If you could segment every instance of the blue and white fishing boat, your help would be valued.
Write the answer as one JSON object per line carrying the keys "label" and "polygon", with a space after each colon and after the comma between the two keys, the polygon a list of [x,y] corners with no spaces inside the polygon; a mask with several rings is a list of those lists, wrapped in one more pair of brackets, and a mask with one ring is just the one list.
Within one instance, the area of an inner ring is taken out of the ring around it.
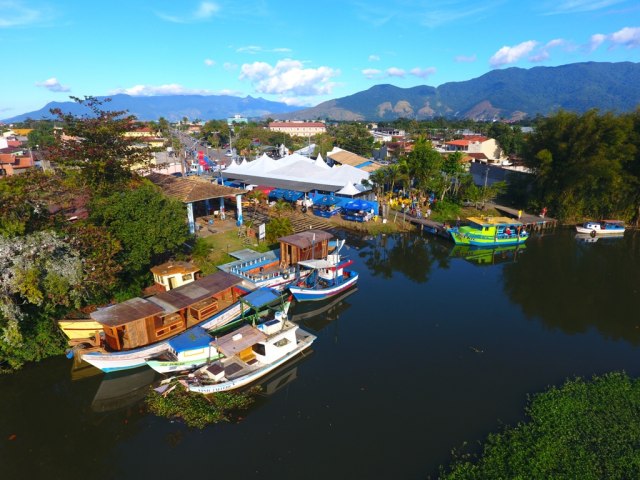
{"label": "blue and white fishing boat", "polygon": [[590,221],[576,226],[576,230],[578,234],[587,234],[593,237],[600,236],[619,235],[623,235],[625,231],[624,221],[616,220],[603,220],[601,221]]}
{"label": "blue and white fishing boat", "polygon": [[358,279],[358,273],[345,267],[352,265],[352,261],[340,261],[338,254],[330,255],[325,259],[303,261],[299,262],[299,266],[311,269],[311,274],[294,285],[289,286],[289,290],[298,302],[326,300],[347,290],[355,285]]}

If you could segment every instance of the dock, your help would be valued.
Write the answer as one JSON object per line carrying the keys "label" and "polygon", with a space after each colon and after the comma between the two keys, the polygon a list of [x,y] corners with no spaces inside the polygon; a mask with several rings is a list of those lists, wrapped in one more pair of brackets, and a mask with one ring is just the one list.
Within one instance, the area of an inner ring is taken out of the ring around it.
{"label": "dock", "polygon": [[[413,224],[419,226],[420,230],[445,238],[450,239],[450,234],[446,229],[454,225],[445,226],[444,223],[431,220],[427,218],[419,218],[406,212],[402,213],[398,211],[394,211],[389,217],[394,223],[399,218],[405,221]],[[539,231],[550,228],[556,227],[558,223],[557,219],[532,214],[522,211],[519,220],[528,231]],[[490,207],[511,218],[518,219],[519,210],[512,208],[496,204],[489,204]]]}

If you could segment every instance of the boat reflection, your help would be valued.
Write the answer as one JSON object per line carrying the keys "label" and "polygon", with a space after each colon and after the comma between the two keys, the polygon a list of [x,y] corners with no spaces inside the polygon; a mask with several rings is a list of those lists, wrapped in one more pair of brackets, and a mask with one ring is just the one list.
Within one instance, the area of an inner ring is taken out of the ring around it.
{"label": "boat reflection", "polygon": [[152,369],[145,366],[130,371],[106,373],[92,401],[91,407],[94,412],[103,413],[121,409],[127,407],[140,401],[145,397],[149,389],[149,386],[162,376]]}
{"label": "boat reflection", "polygon": [[511,263],[516,262],[518,258],[526,249],[526,245],[516,245],[504,246],[493,248],[480,248],[471,246],[459,245],[454,246],[450,253],[450,257],[461,258],[476,265],[483,266],[504,263]]}
{"label": "boat reflection", "polygon": [[574,236],[576,240],[581,243],[597,243],[598,241],[605,242],[614,241],[624,238],[624,234],[614,235],[608,235],[604,236],[594,235],[582,233],[579,233]]}
{"label": "boat reflection", "polygon": [[260,395],[265,396],[270,396],[277,392],[297,379],[298,370],[298,366],[313,354],[313,350],[308,350],[299,355],[279,369],[266,376],[259,382],[254,385],[261,387]]}
{"label": "boat reflection", "polygon": [[340,314],[344,313],[352,305],[345,299],[358,291],[357,286],[327,301],[315,302],[295,302],[290,309],[290,319],[294,322],[302,324],[317,332],[321,330],[339,318]]}

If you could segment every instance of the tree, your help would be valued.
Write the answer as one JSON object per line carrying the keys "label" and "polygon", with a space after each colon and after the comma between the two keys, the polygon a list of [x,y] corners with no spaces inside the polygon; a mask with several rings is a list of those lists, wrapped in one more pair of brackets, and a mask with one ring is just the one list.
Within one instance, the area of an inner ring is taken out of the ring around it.
{"label": "tree", "polygon": [[121,242],[123,248],[119,256],[126,273],[137,275],[144,274],[158,260],[173,254],[189,238],[185,207],[181,202],[165,197],[156,186],[145,180],[137,188],[118,192],[110,196],[94,200],[91,205],[91,220],[97,224],[105,227],[117,239]]}
{"label": "tree", "polygon": [[59,109],[50,110],[63,123],[64,135],[56,136],[56,142],[46,151],[49,159],[67,167],[79,168],[87,185],[99,192],[111,191],[115,188],[122,188],[134,175],[133,169],[145,168],[152,156],[152,148],[137,145],[136,137],[126,136],[125,134],[136,129],[136,118],[125,111],[108,111],[102,109],[102,105],[111,99],[101,101],[94,97],[86,97],[82,99],[71,97],[75,101],[90,110],[90,114],[80,117],[64,113]]}
{"label": "tree", "polygon": [[[58,311],[59,307],[77,307],[81,305],[83,273],[81,254],[59,235],[52,232],[38,232],[17,238],[9,239],[0,237],[0,330],[0,363],[8,362],[10,368],[18,368],[26,361],[39,360],[53,353],[60,353],[61,341],[54,342],[53,352],[49,351],[44,344],[38,347],[36,340],[44,328],[51,330],[50,319]],[[51,331],[45,336],[51,341]]]}
{"label": "tree", "polygon": [[356,154],[369,158],[373,148],[373,138],[364,124],[358,123],[347,123],[329,127],[329,133],[335,137],[335,143],[338,147]]}
{"label": "tree", "polygon": [[51,121],[43,120],[35,123],[34,128],[28,135],[28,146],[31,148],[46,149],[55,143],[55,139],[53,127],[53,123]]}

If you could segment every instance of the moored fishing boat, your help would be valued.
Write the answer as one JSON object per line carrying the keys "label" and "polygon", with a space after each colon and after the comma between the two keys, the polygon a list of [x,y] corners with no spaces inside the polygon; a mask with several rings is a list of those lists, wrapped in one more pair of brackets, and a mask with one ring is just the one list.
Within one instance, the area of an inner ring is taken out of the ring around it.
{"label": "moored fishing boat", "polygon": [[238,260],[217,267],[241,278],[254,288],[269,287],[278,291],[283,290],[290,284],[299,280],[311,272],[307,270],[301,270],[298,266],[298,261],[316,258],[326,258],[333,247],[332,242],[333,237],[331,233],[320,230],[311,229],[299,233],[279,238],[280,249],[262,253],[247,249],[231,254],[239,256]]}
{"label": "moored fishing boat", "polygon": [[457,227],[449,228],[448,231],[456,245],[468,245],[484,247],[491,247],[505,245],[515,245],[522,244],[529,238],[529,234],[525,229],[523,224],[516,220],[505,217],[468,217],[469,225]]}
{"label": "moored fishing boat", "polygon": [[307,277],[295,285],[290,286],[289,290],[298,302],[325,300],[347,290],[355,285],[358,279],[358,274],[354,271],[346,268],[353,262],[350,261],[340,262],[330,258],[326,260],[312,260],[301,262],[300,265],[311,269],[312,273]]}
{"label": "moored fishing boat", "polygon": [[578,234],[587,234],[593,237],[597,236],[616,235],[623,235],[626,228],[621,220],[603,220],[601,221],[589,221],[582,224],[576,225],[576,230]]}
{"label": "moored fishing boat", "polygon": [[[208,331],[200,327],[193,327],[187,331],[169,340],[169,350],[151,359],[146,360],[146,364],[160,373],[176,372],[195,369],[222,356],[215,346],[215,341],[216,330]],[[240,323],[260,324],[275,319],[285,319],[292,299],[281,301],[281,296],[269,288],[262,288],[248,294],[239,300],[241,304],[245,306],[239,319],[220,328],[226,330]]]}
{"label": "moored fishing boat", "polygon": [[241,316],[243,305],[237,300],[248,292],[240,287],[242,280],[235,276],[222,272],[216,272],[186,285],[146,298],[135,298],[92,312],[90,316],[102,326],[101,341],[100,347],[76,350],[83,360],[106,372],[135,368],[144,365],[146,360],[169,350],[169,339],[195,326],[199,326],[207,330],[224,326]]}
{"label": "moored fishing boat", "polygon": [[236,389],[256,381],[286,363],[311,346],[316,337],[310,333],[300,329],[298,325],[285,319],[275,319],[257,326],[245,325],[217,339],[215,343],[217,350],[223,354],[222,358],[199,369],[194,374],[180,380],[190,391],[204,394],[208,394]]}

